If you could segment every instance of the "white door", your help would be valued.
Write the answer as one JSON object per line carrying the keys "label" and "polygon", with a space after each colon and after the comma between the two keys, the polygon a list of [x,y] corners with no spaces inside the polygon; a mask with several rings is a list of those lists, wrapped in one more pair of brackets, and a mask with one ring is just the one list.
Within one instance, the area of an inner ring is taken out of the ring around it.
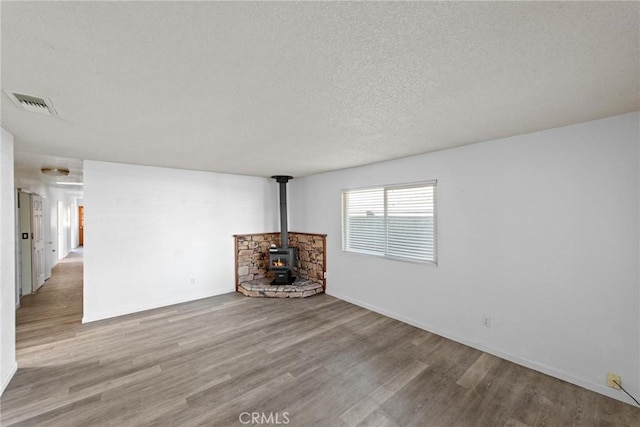
{"label": "white door", "polygon": [[30,194],[23,192],[19,192],[18,205],[19,238],[20,244],[20,274],[21,296],[32,294],[32,245],[31,210],[31,199]]}
{"label": "white door", "polygon": [[31,195],[32,221],[32,234],[33,232],[32,247],[33,291],[34,292],[44,283],[45,277],[44,227],[43,210],[43,202],[41,196]]}

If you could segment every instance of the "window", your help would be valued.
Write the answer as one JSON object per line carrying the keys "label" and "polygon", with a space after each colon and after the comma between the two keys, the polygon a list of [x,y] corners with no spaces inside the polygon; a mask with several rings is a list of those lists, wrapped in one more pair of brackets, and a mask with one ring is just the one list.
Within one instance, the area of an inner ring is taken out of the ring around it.
{"label": "window", "polygon": [[436,263],[436,180],[424,183],[399,186],[373,188],[354,190],[346,190],[342,192],[342,245],[344,251],[361,253],[408,261]]}

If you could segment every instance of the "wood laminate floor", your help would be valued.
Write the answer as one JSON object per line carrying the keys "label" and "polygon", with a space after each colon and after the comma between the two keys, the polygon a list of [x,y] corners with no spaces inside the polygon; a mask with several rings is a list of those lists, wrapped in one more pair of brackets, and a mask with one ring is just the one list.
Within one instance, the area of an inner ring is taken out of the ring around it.
{"label": "wood laminate floor", "polygon": [[82,306],[82,251],[77,251],[55,268],[53,276],[36,295],[23,298],[17,321],[17,356],[19,369],[2,397],[0,419],[3,426],[251,426],[252,416],[263,425],[330,426],[640,426],[640,409],[630,406],[325,295],[302,299],[257,299],[233,293],[81,326]]}

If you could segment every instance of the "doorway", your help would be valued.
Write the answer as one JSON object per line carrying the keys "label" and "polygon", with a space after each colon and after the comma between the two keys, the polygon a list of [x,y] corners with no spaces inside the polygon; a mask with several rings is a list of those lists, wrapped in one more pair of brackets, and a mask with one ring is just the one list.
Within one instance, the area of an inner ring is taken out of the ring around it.
{"label": "doorway", "polygon": [[84,206],[79,206],[78,209],[78,232],[79,246],[83,246],[84,236]]}
{"label": "doorway", "polygon": [[31,255],[32,246],[31,242],[32,238],[31,217],[31,201],[30,194],[25,192],[20,191],[18,194],[18,212],[19,236],[20,242],[19,246],[20,270],[20,278],[21,290],[20,295],[27,295],[31,294],[33,289],[32,272],[32,253]]}
{"label": "doorway", "polygon": [[19,247],[19,278],[21,289],[20,295],[28,295],[36,292],[40,286],[44,284],[45,277],[44,222],[43,198],[37,195],[21,191],[18,194],[18,216],[19,238],[20,242]]}
{"label": "doorway", "polygon": [[45,277],[45,263],[44,259],[45,255],[44,232],[44,222],[43,199],[39,196],[35,195],[31,195],[31,212],[32,252],[32,273],[33,287],[32,292],[36,292],[40,286],[44,285]]}
{"label": "doorway", "polygon": [[64,253],[65,243],[65,234],[64,232],[65,228],[65,224],[64,217],[65,219],[64,211],[64,207],[63,202],[59,200],[57,203],[57,218],[58,222],[57,233],[57,250],[58,254],[57,256],[59,261],[64,256],[65,252]]}

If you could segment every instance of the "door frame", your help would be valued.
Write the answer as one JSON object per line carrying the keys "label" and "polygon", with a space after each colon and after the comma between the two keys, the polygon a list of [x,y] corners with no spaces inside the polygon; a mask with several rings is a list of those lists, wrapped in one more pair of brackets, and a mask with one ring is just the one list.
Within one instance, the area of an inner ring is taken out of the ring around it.
{"label": "door frame", "polygon": [[83,247],[84,243],[84,207],[83,205],[79,205],[78,207],[77,205],[78,215],[78,245]]}
{"label": "door frame", "polygon": [[61,260],[64,255],[65,239],[63,234],[64,226],[64,202],[58,199],[57,204],[57,226],[58,224],[57,231],[57,259]]}

